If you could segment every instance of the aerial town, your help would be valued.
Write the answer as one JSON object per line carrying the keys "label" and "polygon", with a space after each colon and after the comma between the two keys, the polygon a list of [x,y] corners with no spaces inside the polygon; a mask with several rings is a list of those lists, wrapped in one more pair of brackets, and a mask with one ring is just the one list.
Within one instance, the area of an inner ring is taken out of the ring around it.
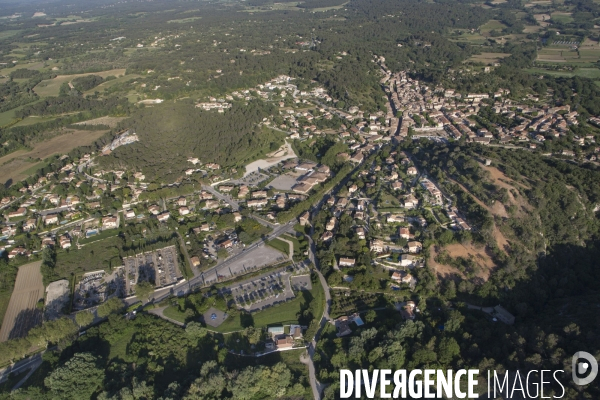
{"label": "aerial town", "polygon": [[[194,191],[160,199],[145,195],[149,186],[142,171],[106,170],[97,167],[96,159],[140,140],[134,131],[124,130],[100,151],[71,159],[65,154],[59,159],[61,167],[32,182],[20,182],[20,196],[3,198],[0,204],[5,221],[2,227],[2,242],[9,259],[37,256],[48,246],[67,252],[85,252],[88,245],[111,238],[124,226],[135,226],[140,238],[156,228],[177,232],[186,254],[181,254],[171,242],[147,251],[134,251],[120,263],[110,279],[90,278],[89,271],[81,270],[76,309],[96,306],[111,296],[135,296],[136,283],[151,281],[157,290],[176,286],[187,279],[195,280],[194,287],[205,287],[246,272],[279,263],[289,257],[266,247],[256,248],[258,236],[249,232],[248,225],[258,224],[261,234],[275,239],[283,234],[296,236],[292,223],[305,227],[313,225],[317,215],[307,211],[282,219],[286,212],[306,200],[336,176],[329,166],[298,157],[290,144],[295,140],[310,146],[320,137],[332,138],[348,150],[336,154],[336,159],[356,172],[357,179],[336,182],[335,190],[329,190],[322,202],[323,226],[314,226],[320,237],[319,248],[326,246],[336,235],[342,220],[350,220],[350,228],[373,256],[370,264],[383,268],[388,273],[388,290],[413,289],[417,281],[410,270],[423,266],[421,232],[428,224],[427,215],[446,229],[468,231],[472,229],[464,214],[441,190],[426,170],[419,170],[406,152],[385,150],[384,160],[372,158],[389,145],[409,138],[446,142],[461,139],[486,145],[537,148],[548,137],[566,135],[570,126],[577,124],[577,113],[566,106],[549,108],[542,99],[529,96],[520,104],[506,98],[508,89],[492,93],[470,93],[463,96],[453,90],[429,86],[409,77],[407,71],[394,74],[388,71],[383,57],[373,56],[381,71],[381,84],[388,99],[387,112],[368,113],[352,106],[346,111],[336,108],[336,102],[319,85],[304,91],[299,90],[290,76],[280,76],[253,89],[235,91],[221,99],[211,97],[195,106],[206,111],[226,112],[232,105],[226,101],[258,99],[276,101],[280,112],[261,124],[287,133],[287,142],[265,159],[251,164],[242,172],[192,157],[178,180],[162,186],[175,189],[186,182],[201,182]],[[343,282],[350,283],[361,252],[353,251],[344,254],[336,250],[332,266],[343,275]],[[595,162],[599,150],[592,137],[574,137],[589,162]],[[510,122],[509,126],[482,120],[478,113],[483,105]],[[68,192],[56,192],[57,183],[68,183]],[[34,238],[26,243],[13,237],[22,233]],[[575,157],[573,151],[546,156]],[[600,118],[591,117],[589,123],[600,125]],[[267,253],[255,260],[251,259],[257,251]]]}

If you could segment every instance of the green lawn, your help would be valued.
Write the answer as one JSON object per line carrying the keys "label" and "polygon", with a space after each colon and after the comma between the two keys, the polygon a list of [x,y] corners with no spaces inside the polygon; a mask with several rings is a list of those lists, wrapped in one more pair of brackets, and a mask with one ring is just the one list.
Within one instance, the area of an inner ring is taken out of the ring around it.
{"label": "green lawn", "polygon": [[[251,314],[254,322],[254,327],[266,327],[275,324],[284,324],[297,323],[297,314],[299,313],[301,304],[304,300],[298,296],[292,300],[285,303],[268,308],[268,309]],[[240,316],[239,314],[234,316],[229,316],[225,322],[216,328],[209,327],[209,328],[222,333],[232,332],[244,329],[241,323]]]}
{"label": "green lawn", "polygon": [[54,120],[60,117],[60,116],[43,117],[33,116],[29,116],[20,121],[13,126],[27,126],[50,121]]}
{"label": "green lawn", "polygon": [[180,322],[182,323],[186,323],[186,316],[184,312],[181,312],[177,306],[169,305],[171,306],[169,306],[163,310],[163,314],[167,317]]}
{"label": "green lawn", "polygon": [[135,333],[135,328],[133,324],[128,324],[130,325],[126,331],[121,335],[120,334],[118,338],[114,338],[110,345],[110,353],[108,358],[109,360],[116,359],[127,359],[127,348],[133,337]]}
{"label": "green lawn", "polygon": [[[275,238],[265,243],[269,246],[289,256],[289,244],[286,242],[282,241],[277,238]],[[287,236],[286,239],[290,239]]]}
{"label": "green lawn", "polygon": [[21,30],[7,30],[0,32],[0,40],[8,38],[15,35],[16,35],[23,31]]}
{"label": "green lawn", "polygon": [[594,79],[600,79],[600,69],[596,68],[579,68],[572,72],[570,71],[558,71],[548,70],[541,68],[530,68],[525,71],[536,74],[540,74],[552,76],[557,77],[569,77],[577,76],[585,78]]}
{"label": "green lawn", "polygon": [[106,239],[112,237],[117,236],[119,232],[117,229],[111,229],[100,232],[99,234],[98,234],[91,236],[88,238],[82,238],[77,242],[81,245],[85,244],[86,246],[90,244],[91,243]]}
{"label": "green lawn", "polygon": [[58,276],[69,279],[71,273],[83,273],[98,270],[108,270],[113,267],[120,266],[122,262],[119,256],[119,251],[117,246],[121,240],[117,236],[104,240],[88,244],[80,250],[73,247],[67,251],[57,250],[57,264],[55,270]]}

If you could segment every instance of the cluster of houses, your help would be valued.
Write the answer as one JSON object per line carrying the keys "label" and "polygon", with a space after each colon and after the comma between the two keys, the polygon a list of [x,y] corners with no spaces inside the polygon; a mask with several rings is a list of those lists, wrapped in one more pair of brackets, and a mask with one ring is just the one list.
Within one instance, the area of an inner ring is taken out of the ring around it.
{"label": "cluster of houses", "polygon": [[[502,143],[527,143],[531,149],[548,139],[567,136],[571,127],[579,124],[577,111],[571,110],[569,105],[550,107],[545,100],[528,95],[522,104],[507,97],[511,92],[505,88],[493,93],[470,93],[463,95],[452,89],[445,89],[441,87],[433,87],[410,77],[406,71],[393,74],[386,69],[384,62],[378,60],[384,75],[382,83],[390,100],[388,115],[395,113],[402,115],[396,125],[390,129],[390,135],[400,139],[408,137],[410,132],[413,138],[422,137],[452,137],[456,139],[466,137],[468,141],[485,144],[495,141]],[[488,124],[492,132],[476,122],[478,114],[483,106],[489,106],[493,112],[511,121],[510,127],[498,123]],[[574,136],[574,144],[581,146],[591,146],[593,152],[600,152],[600,147],[593,147],[596,142],[593,134],[584,137]],[[600,118],[592,117],[587,122],[600,127]]]}
{"label": "cluster of houses", "polygon": [[289,326],[289,334],[285,334],[285,326],[272,326],[267,328],[267,333],[269,337],[265,344],[266,351],[283,350],[293,348],[297,341],[300,346],[304,346],[304,343],[302,342],[303,336],[302,330],[306,328],[295,324]]}

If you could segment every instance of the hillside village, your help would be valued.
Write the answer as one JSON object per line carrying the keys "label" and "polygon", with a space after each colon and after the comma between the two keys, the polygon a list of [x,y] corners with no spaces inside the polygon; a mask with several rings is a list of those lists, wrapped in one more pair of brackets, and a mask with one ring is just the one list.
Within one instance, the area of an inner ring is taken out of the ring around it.
{"label": "hillside village", "polygon": [[[137,134],[128,130],[121,132],[98,153],[86,153],[75,159],[65,155],[56,158],[45,175],[17,183],[15,195],[1,199],[3,218],[2,241],[9,260],[18,264],[41,257],[45,248],[56,249],[60,263],[62,255],[85,253],[87,246],[122,235],[126,241],[149,240],[173,233],[170,239],[149,249],[132,249],[116,263],[118,274],[81,276],[82,291],[77,304],[78,309],[94,306],[112,296],[134,296],[136,284],[145,280],[153,283],[157,291],[194,278],[197,287],[229,279],[248,271],[245,265],[225,273],[223,266],[244,259],[244,251],[255,248],[260,237],[302,237],[309,232],[318,239],[316,247],[327,282],[337,298],[344,290],[360,288],[373,292],[410,293],[419,282],[415,270],[424,267],[424,231],[432,224],[453,232],[469,232],[474,229],[466,216],[425,170],[416,168],[412,155],[395,147],[405,139],[426,139],[443,142],[459,140],[487,145],[527,148],[534,152],[549,137],[571,138],[579,150],[546,155],[595,162],[599,150],[594,136],[578,137],[569,133],[569,127],[581,123],[578,113],[567,106],[547,106],[544,99],[528,97],[519,102],[510,99],[508,90],[491,93],[461,93],[439,87],[431,88],[411,77],[409,71],[392,74],[387,70],[384,57],[374,57],[382,72],[381,85],[388,99],[386,110],[370,114],[357,107],[342,108],[318,85],[300,91],[290,76],[280,76],[252,89],[234,92],[221,98],[211,97],[195,106],[205,112],[227,113],[232,102],[259,99],[276,103],[280,113],[262,121],[262,126],[287,133],[286,143],[251,170],[244,171],[188,156],[187,167],[176,181],[160,185],[147,181],[144,171],[100,169],[97,159],[140,141]],[[316,161],[311,151],[324,143],[339,150],[324,163]],[[405,318],[414,319],[415,302],[398,305]],[[169,251],[168,267],[155,267],[160,253],[177,242]],[[93,301],[85,301],[86,292],[102,294]],[[151,265],[149,273],[138,273],[138,265]],[[265,259],[265,265],[281,262],[280,258]],[[308,210],[316,200],[319,207],[314,213]],[[590,117],[589,123],[599,125],[600,118]],[[298,226],[294,234],[289,229],[294,222]],[[373,267],[375,272],[367,274],[364,267]],[[343,320],[339,332],[349,328]],[[80,273],[93,273],[83,268]]]}

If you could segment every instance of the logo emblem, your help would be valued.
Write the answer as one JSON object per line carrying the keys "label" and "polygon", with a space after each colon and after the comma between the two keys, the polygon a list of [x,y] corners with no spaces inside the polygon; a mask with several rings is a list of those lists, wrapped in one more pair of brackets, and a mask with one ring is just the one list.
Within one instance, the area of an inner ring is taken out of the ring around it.
{"label": "logo emblem", "polygon": [[[596,377],[598,373],[598,364],[595,358],[589,353],[582,351],[575,353],[572,359],[572,376],[574,383],[581,386],[586,385],[592,382]],[[590,371],[588,377],[579,377],[584,375]]]}

